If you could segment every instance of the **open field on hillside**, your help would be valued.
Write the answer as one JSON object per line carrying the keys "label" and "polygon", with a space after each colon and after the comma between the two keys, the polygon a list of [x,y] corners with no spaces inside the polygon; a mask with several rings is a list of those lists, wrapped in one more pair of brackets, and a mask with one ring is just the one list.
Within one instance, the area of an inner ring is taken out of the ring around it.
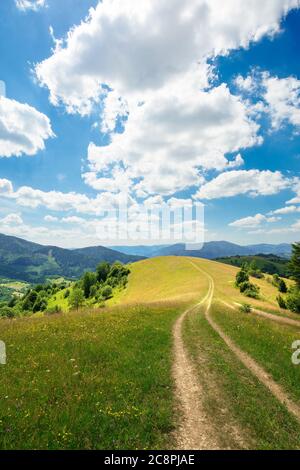
{"label": "open field on hillside", "polygon": [[131,272],[127,289],[121,293],[117,300],[122,303],[138,303],[168,300],[174,300],[189,303],[198,300],[208,287],[208,282],[205,276],[198,276],[192,265],[184,259],[179,257],[161,257],[149,260],[145,260],[131,265],[130,268]]}
{"label": "open field on hillside", "polygon": [[[261,289],[261,298],[257,300],[245,298],[234,285],[236,268],[211,261],[192,258],[166,257],[147,260],[132,264],[127,288],[118,292],[106,308],[85,310],[37,318],[27,318],[0,321],[0,337],[7,345],[8,364],[1,367],[0,384],[0,449],[32,448],[63,449],[99,449],[186,448],[180,435],[184,430],[184,411],[181,406],[182,394],[190,394],[189,381],[185,379],[185,373],[193,374],[197,383],[189,415],[195,416],[202,411],[202,419],[207,419],[215,441],[209,441],[204,435],[205,448],[213,448],[216,441],[218,448],[293,449],[300,448],[300,422],[249,367],[245,365],[211,325],[208,315],[237,346],[257,363],[274,382],[278,384],[291,400],[298,404],[300,397],[300,369],[291,363],[291,343],[300,337],[300,326],[280,324],[252,313],[248,314],[227,307],[222,301],[234,307],[235,303],[249,302],[257,308],[283,317],[300,318],[293,314],[279,310],[276,303],[277,289],[265,279],[254,279]],[[180,365],[173,362],[183,353],[185,358]],[[175,368],[181,376],[178,381],[174,375]]]}
{"label": "open field on hillside", "polygon": [[162,448],[169,445],[169,434],[173,426],[171,366],[171,354],[172,346],[171,325],[181,309],[175,304],[149,308],[145,307],[119,308],[109,311],[76,313],[35,319],[34,318],[1,322],[0,338],[7,344],[8,364],[1,367],[0,386],[0,449],[108,449]]}

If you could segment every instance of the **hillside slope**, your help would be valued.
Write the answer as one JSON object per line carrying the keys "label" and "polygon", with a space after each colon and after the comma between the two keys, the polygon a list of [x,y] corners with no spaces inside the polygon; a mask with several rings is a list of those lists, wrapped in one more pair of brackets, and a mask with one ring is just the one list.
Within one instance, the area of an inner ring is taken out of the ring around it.
{"label": "hillside slope", "polygon": [[[214,278],[216,285],[216,295],[221,299],[229,299],[240,303],[249,301],[235,286],[235,278],[238,268],[225,264],[210,260],[188,257],[164,256],[140,261],[131,265],[128,286],[116,299],[117,303],[125,304],[130,303],[142,303],[166,301],[172,301],[188,303],[198,300],[208,285],[207,276],[200,276],[195,269],[195,265]],[[253,282],[259,286],[261,290],[261,294],[260,299],[251,299],[251,303],[256,307],[265,308],[278,310],[278,305],[276,299],[279,291],[265,279],[253,279]]]}
{"label": "hillside slope", "polygon": [[[76,312],[0,321],[0,336],[7,346],[7,363],[0,376],[0,395],[6,399],[0,401],[1,428],[10,432],[0,432],[0,449],[139,449],[194,448],[189,433],[193,430],[205,443],[206,448],[213,448],[204,430],[210,428],[221,449],[241,448],[266,449],[299,448],[300,425],[290,414],[283,403],[240,361],[208,321],[208,316],[269,374],[269,380],[275,380],[296,403],[300,398],[300,369],[291,365],[291,343],[299,337],[299,327],[280,323],[253,313],[246,314],[235,307],[235,302],[248,302],[233,285],[237,268],[208,260],[174,257],[148,259],[132,264],[127,288],[119,294],[117,307],[100,309],[86,309]],[[265,280],[255,280],[261,288],[261,299],[248,301],[253,305],[283,316],[276,306],[277,289]],[[184,401],[193,426],[184,426],[179,408],[178,384],[174,370],[179,371],[182,396],[193,398]],[[182,428],[187,430],[187,444],[182,443]],[[174,428],[177,432],[174,442]]]}
{"label": "hillside slope", "polygon": [[45,246],[34,243],[15,237],[8,236],[0,234],[0,277],[4,277],[32,282],[39,282],[44,281],[46,277],[51,276],[78,277],[86,270],[94,270],[99,262],[104,260],[109,262],[120,261],[124,263],[133,262],[141,259],[141,257],[128,255],[100,246],[85,249],[71,250],[61,248],[53,246]]}
{"label": "hillside slope", "polygon": [[144,303],[160,301],[173,301],[188,302],[197,300],[202,293],[207,287],[207,278],[196,276],[194,268],[187,259],[178,257],[159,257],[137,262],[130,266],[131,271],[127,289],[123,291],[118,301],[122,303]]}

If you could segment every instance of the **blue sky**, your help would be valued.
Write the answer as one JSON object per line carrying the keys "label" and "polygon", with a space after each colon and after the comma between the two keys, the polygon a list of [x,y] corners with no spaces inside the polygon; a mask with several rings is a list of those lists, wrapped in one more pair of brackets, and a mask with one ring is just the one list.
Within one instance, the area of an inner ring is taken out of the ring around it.
{"label": "blue sky", "polygon": [[232,0],[225,1],[221,12],[216,0],[149,1],[91,0],[7,0],[0,4],[0,78],[6,85],[6,95],[0,99],[0,232],[20,236],[34,241],[70,247],[100,244],[102,211],[114,207],[125,197],[129,199],[131,223],[136,223],[137,205],[183,205],[192,201],[205,203],[205,240],[229,240],[243,244],[261,242],[279,243],[299,240],[300,227],[300,63],[299,59],[300,13],[298,0],[266,0],[263,5],[257,0],[241,1],[238,9]]}

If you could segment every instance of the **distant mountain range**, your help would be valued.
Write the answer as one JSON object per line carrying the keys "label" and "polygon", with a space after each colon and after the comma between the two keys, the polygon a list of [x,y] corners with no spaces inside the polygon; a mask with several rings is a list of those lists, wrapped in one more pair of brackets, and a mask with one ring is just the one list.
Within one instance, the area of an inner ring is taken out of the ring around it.
{"label": "distant mountain range", "polygon": [[209,259],[214,259],[218,258],[238,255],[241,256],[246,256],[260,254],[272,254],[283,257],[289,257],[291,253],[291,244],[285,244],[274,245],[270,244],[262,244],[243,246],[225,241],[206,242],[201,250],[185,250],[185,244],[178,244],[167,246],[127,246],[111,247],[129,255],[137,255],[146,257],[165,256],[171,255],[176,256],[187,256],[204,258]]}
{"label": "distant mountain range", "polygon": [[34,283],[43,281],[50,276],[62,276],[70,278],[80,277],[85,270],[94,270],[99,262],[104,260],[110,262],[119,261],[126,263],[137,261],[144,258],[139,256],[129,255],[107,248],[101,246],[81,249],[70,250],[52,246],[45,246],[23,240],[19,238],[0,234],[0,277],[4,277],[22,280]]}
{"label": "distant mountain range", "polygon": [[205,243],[201,250],[186,250],[184,244],[147,246],[124,246],[107,248],[102,246],[90,247],[79,249],[65,249],[54,246],[45,246],[15,237],[0,234],[0,277],[23,280],[33,283],[44,281],[47,277],[56,276],[63,276],[69,278],[78,278],[86,270],[94,270],[99,262],[104,260],[109,262],[120,261],[124,263],[134,262],[148,257],[165,256],[187,256],[214,259],[238,255],[243,256],[262,254],[271,254],[287,258],[291,255],[291,245],[287,244],[273,245],[266,244],[243,246],[224,241]]}

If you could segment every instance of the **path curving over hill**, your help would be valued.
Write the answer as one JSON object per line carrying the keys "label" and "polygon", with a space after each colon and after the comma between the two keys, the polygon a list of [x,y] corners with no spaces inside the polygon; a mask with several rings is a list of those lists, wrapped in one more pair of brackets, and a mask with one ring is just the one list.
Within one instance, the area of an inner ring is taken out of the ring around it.
{"label": "path curving over hill", "polygon": [[197,374],[184,345],[182,337],[182,325],[187,315],[206,302],[210,305],[213,293],[211,285],[206,295],[200,303],[184,312],[176,321],[173,332],[174,338],[174,360],[173,373],[175,381],[176,393],[181,410],[181,421],[177,431],[175,434],[176,448],[182,450],[206,450],[221,449],[213,426],[201,403],[201,398],[203,394],[202,388],[197,379]]}
{"label": "path curving over hill", "polygon": [[246,367],[250,370],[267,389],[278,399],[281,404],[285,406],[290,413],[300,422],[300,407],[294,402],[290,398],[283,388],[279,384],[275,382],[273,378],[248,354],[240,349],[228,335],[226,335],[216,322],[212,318],[210,314],[211,306],[214,293],[214,282],[213,278],[196,264],[192,263],[196,269],[206,275],[210,283],[210,293],[208,305],[205,311],[206,318],[210,325],[218,334],[223,340],[228,347],[237,357],[243,364]]}

